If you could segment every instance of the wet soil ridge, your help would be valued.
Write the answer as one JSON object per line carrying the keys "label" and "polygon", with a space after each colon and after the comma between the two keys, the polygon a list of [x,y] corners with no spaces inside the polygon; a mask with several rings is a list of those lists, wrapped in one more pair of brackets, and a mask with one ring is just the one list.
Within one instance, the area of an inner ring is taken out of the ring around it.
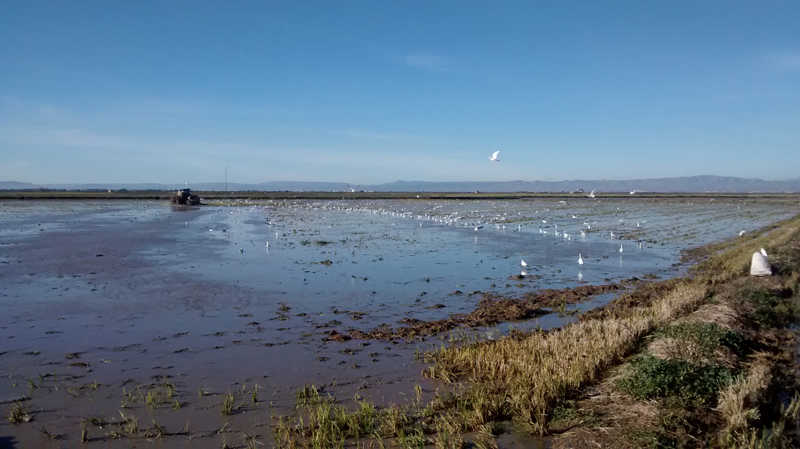
{"label": "wet soil ridge", "polygon": [[405,326],[394,328],[384,325],[368,331],[351,329],[346,333],[340,333],[333,329],[326,338],[333,341],[344,341],[352,339],[360,339],[391,340],[396,339],[411,340],[430,336],[446,332],[459,327],[478,327],[491,326],[500,323],[526,320],[551,312],[550,308],[583,302],[596,295],[616,292],[622,289],[635,285],[641,281],[635,277],[616,283],[593,285],[582,285],[577,287],[560,289],[546,289],[525,294],[518,298],[511,298],[491,293],[484,293],[482,298],[473,311],[468,314],[454,314],[445,319],[426,321],[407,317],[401,321]]}

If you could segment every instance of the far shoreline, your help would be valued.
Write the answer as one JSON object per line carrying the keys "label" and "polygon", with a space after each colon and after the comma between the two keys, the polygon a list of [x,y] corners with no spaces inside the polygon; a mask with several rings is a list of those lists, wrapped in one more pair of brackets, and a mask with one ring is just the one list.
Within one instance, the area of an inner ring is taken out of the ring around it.
{"label": "far shoreline", "polygon": [[[531,199],[585,200],[596,199],[763,199],[800,200],[800,193],[765,192],[761,193],[689,192],[645,192],[633,194],[626,192],[599,192],[595,198],[589,198],[586,193],[548,192],[345,192],[311,191],[206,191],[195,191],[204,201],[213,200],[416,200],[508,200]],[[85,190],[0,190],[0,200],[170,200],[174,194],[175,190],[113,190],[109,191]]]}

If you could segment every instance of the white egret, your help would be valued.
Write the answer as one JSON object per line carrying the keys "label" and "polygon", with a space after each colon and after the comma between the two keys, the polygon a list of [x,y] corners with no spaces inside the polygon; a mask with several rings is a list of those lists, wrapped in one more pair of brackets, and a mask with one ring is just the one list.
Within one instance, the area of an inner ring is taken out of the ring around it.
{"label": "white egret", "polygon": [[489,158],[490,161],[495,162],[499,162],[500,160],[499,156],[500,152],[500,150],[498,150],[492,153],[492,154]]}
{"label": "white egret", "polygon": [[624,245],[620,244],[619,251],[620,254],[623,253],[623,246]]}
{"label": "white egret", "polygon": [[520,264],[523,268],[527,268],[528,266],[527,262],[523,259],[522,258]]}
{"label": "white egret", "polygon": [[579,265],[583,265],[584,263],[584,261],[582,257],[581,253],[579,253],[578,262]]}
{"label": "white egret", "polygon": [[741,230],[738,235],[741,237],[742,236],[745,234],[745,230]]}
{"label": "white egret", "polygon": [[760,252],[764,257],[768,257],[766,250],[762,247],[760,250]]}

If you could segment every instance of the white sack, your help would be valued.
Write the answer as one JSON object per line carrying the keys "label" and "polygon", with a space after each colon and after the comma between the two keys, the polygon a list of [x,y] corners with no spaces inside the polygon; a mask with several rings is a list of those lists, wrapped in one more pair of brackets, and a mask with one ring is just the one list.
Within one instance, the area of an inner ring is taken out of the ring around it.
{"label": "white sack", "polygon": [[772,274],[772,273],[767,257],[760,252],[754,252],[752,256],[750,271],[750,275],[755,276],[768,276]]}

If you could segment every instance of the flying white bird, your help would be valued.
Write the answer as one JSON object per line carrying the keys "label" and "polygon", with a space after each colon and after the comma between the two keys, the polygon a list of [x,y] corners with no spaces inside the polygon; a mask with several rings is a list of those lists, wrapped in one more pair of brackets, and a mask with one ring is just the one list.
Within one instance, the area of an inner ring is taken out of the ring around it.
{"label": "flying white bird", "polygon": [[520,264],[523,268],[527,268],[528,266],[527,262],[523,259],[522,258]]}
{"label": "flying white bird", "polygon": [[760,252],[764,257],[767,257],[767,253],[765,249],[761,247]]}
{"label": "flying white bird", "polygon": [[579,265],[583,265],[584,263],[584,261],[582,257],[581,253],[579,253],[578,262]]}
{"label": "flying white bird", "polygon": [[496,150],[498,151],[493,152],[491,156],[490,155],[489,160],[495,162],[499,162],[500,160],[499,156],[500,152],[500,150]]}

